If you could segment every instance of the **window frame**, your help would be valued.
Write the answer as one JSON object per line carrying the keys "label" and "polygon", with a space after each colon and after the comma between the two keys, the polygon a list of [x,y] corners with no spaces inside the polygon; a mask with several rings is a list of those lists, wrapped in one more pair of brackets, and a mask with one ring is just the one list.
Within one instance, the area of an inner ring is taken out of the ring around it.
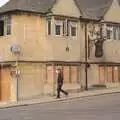
{"label": "window frame", "polygon": [[[67,37],[76,38],[78,34],[78,20],[69,18],[62,17],[64,18],[60,17],[51,17],[46,19],[47,21],[47,35],[50,36],[48,35],[62,37]],[[51,31],[48,29],[50,29],[48,24],[49,24],[50,21],[51,23]]]}
{"label": "window frame", "polygon": [[51,20],[50,18],[47,22],[47,34],[50,35],[51,35]]}
{"label": "window frame", "polygon": [[[107,25],[106,33],[107,37],[108,40],[112,40],[113,38],[113,26],[109,24],[110,25]],[[108,31],[109,33],[109,38],[108,35]]]}
{"label": "window frame", "polygon": [[7,16],[6,25],[6,35],[11,35],[12,22],[11,21],[12,19],[10,15]]}
{"label": "window frame", "polygon": [[0,16],[0,21],[3,21],[4,22],[3,31],[3,35],[0,36],[2,37],[3,36],[7,36],[12,34],[12,16],[10,15],[3,15],[5,16]]}
{"label": "window frame", "polygon": [[[120,24],[116,25],[117,24],[106,24],[106,28],[107,26],[106,31],[106,36],[108,40],[120,40]],[[109,36],[108,38],[108,31],[110,35]]]}
{"label": "window frame", "polygon": [[5,36],[5,26],[4,28],[5,24],[5,21],[4,20],[0,20],[0,26],[1,26],[3,27],[0,27],[1,31],[0,33],[0,37]]}
{"label": "window frame", "polygon": [[[69,27],[70,35],[68,36],[73,37],[77,37],[77,22],[73,21],[75,22],[71,21],[68,23],[70,24]],[[72,32],[72,28],[75,28],[75,35],[71,35],[74,34]]]}
{"label": "window frame", "polygon": [[[57,20],[55,20],[54,29],[54,35],[57,36],[63,36],[63,25],[64,21],[62,20],[55,19]],[[56,27],[59,26],[60,28],[60,34],[57,35],[56,32]]]}

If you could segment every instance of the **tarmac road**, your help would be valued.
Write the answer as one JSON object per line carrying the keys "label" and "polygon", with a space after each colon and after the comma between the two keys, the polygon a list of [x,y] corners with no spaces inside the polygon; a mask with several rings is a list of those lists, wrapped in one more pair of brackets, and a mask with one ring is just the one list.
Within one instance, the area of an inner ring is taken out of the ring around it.
{"label": "tarmac road", "polygon": [[72,100],[60,101],[54,103],[38,104],[31,105],[25,106],[14,107],[10,108],[0,109],[0,120],[120,120],[120,93],[117,93],[113,94],[90,97],[77,99]]}

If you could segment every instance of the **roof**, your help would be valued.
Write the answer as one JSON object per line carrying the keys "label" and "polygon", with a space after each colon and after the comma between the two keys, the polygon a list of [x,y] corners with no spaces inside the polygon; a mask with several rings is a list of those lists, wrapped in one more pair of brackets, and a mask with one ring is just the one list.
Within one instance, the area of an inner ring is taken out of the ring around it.
{"label": "roof", "polygon": [[9,1],[4,5],[0,8],[0,13],[2,13],[18,10],[22,11],[35,12],[40,13],[44,13],[48,12],[51,7],[52,7],[56,0],[11,0]]}
{"label": "roof", "polygon": [[[56,0],[11,0],[8,2],[0,8],[0,13],[3,13],[13,11],[19,10],[22,11],[34,12],[41,13],[45,14],[45,13],[49,12],[49,11],[53,6],[55,4]],[[108,10],[111,5],[113,1],[114,0],[75,0],[75,2],[78,7],[82,13],[82,17],[92,19],[99,19],[99,18],[104,16],[105,12]]]}
{"label": "roof", "polygon": [[99,19],[104,16],[105,12],[107,12],[107,11],[110,7],[113,1],[114,0],[75,0],[79,8],[82,12],[82,14],[84,18],[95,19]]}

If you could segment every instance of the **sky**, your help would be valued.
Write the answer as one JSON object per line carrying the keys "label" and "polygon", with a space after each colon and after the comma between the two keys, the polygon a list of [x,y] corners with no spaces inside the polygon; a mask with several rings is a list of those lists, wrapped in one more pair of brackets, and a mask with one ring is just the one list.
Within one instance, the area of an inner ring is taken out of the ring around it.
{"label": "sky", "polygon": [[8,0],[0,0],[0,6],[4,5],[7,1],[10,1]]}

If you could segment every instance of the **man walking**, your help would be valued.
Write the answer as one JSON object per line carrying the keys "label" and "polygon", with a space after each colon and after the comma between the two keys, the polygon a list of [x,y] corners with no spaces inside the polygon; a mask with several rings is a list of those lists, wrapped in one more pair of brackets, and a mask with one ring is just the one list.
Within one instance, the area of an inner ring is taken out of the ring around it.
{"label": "man walking", "polygon": [[64,93],[67,97],[68,93],[69,92],[67,92],[62,89],[64,77],[63,79],[63,73],[61,69],[58,69],[58,73],[57,82],[57,98],[60,98],[60,92]]}

